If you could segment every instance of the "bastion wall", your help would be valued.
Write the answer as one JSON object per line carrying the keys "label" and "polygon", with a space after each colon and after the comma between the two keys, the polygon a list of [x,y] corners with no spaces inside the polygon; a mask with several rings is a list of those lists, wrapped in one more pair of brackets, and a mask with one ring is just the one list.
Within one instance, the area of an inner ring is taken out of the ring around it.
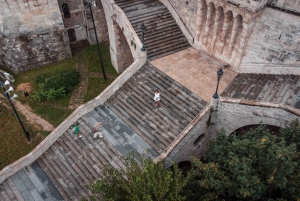
{"label": "bastion wall", "polygon": [[62,32],[63,27],[63,23],[59,8],[56,0],[27,0],[29,1],[22,0],[16,1],[4,0],[0,2],[0,64],[17,73],[23,71],[71,56],[70,48],[68,42],[68,36]]}

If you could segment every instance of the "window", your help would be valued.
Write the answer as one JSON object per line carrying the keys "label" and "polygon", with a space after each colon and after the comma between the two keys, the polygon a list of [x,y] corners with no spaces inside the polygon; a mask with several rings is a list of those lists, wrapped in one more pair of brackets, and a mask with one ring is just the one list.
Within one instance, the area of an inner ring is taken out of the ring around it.
{"label": "window", "polygon": [[64,16],[64,18],[70,18],[71,16],[70,17],[70,12],[68,6],[69,5],[65,3],[63,4],[62,5],[62,9]]}
{"label": "window", "polygon": [[74,29],[69,29],[68,32],[70,42],[74,42],[77,41],[76,36],[76,34]]}

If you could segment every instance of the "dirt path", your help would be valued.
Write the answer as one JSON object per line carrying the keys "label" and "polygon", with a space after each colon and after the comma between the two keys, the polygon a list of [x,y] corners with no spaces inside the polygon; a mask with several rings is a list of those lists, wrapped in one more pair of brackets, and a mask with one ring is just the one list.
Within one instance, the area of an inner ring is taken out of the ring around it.
{"label": "dirt path", "polygon": [[14,101],[14,105],[18,111],[20,111],[27,119],[30,123],[35,124],[40,124],[38,125],[42,126],[43,130],[49,131],[53,131],[55,128],[54,126],[34,113],[32,111],[30,107],[26,105],[22,105],[19,101],[15,100]]}

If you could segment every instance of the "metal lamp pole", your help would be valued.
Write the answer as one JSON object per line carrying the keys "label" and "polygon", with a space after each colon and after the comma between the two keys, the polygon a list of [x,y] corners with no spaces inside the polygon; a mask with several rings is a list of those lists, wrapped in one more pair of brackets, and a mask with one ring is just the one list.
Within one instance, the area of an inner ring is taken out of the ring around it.
{"label": "metal lamp pole", "polygon": [[144,34],[146,27],[143,22],[141,26],[142,34],[142,41],[143,47],[142,45],[141,51],[145,51],[146,50],[144,46]]}
{"label": "metal lamp pole", "polygon": [[220,68],[217,72],[217,78],[218,80],[216,90],[214,95],[213,96],[214,99],[218,99],[219,97],[218,92],[219,82],[223,74],[222,68]]}
{"label": "metal lamp pole", "polygon": [[88,0],[87,1],[89,5],[90,10],[93,24],[94,31],[97,45],[99,57],[101,65],[102,73],[105,81],[107,80],[105,72],[103,63],[102,59],[101,52],[99,45],[97,34],[94,20],[93,13],[91,5],[93,4],[94,8],[96,6],[96,2],[95,1],[91,2],[92,1]]}
{"label": "metal lamp pole", "polygon": [[[4,91],[3,95],[7,98],[14,112],[14,113],[18,120],[27,138],[28,142],[32,141],[31,140],[29,133],[25,128],[15,108],[12,102],[13,98],[18,96],[16,95],[14,95],[11,99],[9,93],[10,89],[12,89],[13,90],[12,86],[8,91],[6,88],[4,83],[0,80],[1,87],[2,87]],[[9,81],[6,81],[6,83],[9,83]]]}

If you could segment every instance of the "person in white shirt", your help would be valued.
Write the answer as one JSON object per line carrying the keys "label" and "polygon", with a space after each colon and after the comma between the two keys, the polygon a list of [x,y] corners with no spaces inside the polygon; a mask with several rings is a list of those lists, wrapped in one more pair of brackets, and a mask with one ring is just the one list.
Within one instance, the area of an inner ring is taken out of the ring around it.
{"label": "person in white shirt", "polygon": [[159,104],[160,98],[160,94],[158,90],[157,91],[156,89],[154,99],[156,104],[155,105],[156,108]]}
{"label": "person in white shirt", "polygon": [[101,122],[97,122],[94,126],[93,128],[94,134],[93,138],[97,138],[98,137],[103,138],[103,135],[101,131]]}

